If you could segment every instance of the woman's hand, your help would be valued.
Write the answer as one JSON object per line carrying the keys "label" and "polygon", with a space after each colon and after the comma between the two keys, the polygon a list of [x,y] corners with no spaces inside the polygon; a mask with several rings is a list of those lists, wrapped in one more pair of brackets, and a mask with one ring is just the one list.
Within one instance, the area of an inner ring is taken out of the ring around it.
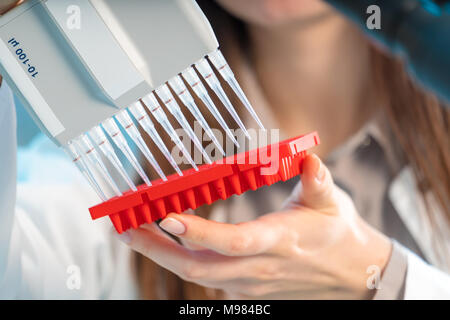
{"label": "woman's hand", "polygon": [[193,215],[183,214],[171,214],[161,222],[160,227],[181,239],[185,246],[181,245],[169,237],[154,224],[122,234],[121,239],[126,242],[134,249],[186,280],[211,288],[222,289],[232,298],[315,299],[331,298],[344,299],[370,298],[372,294],[367,286],[367,267],[375,265],[382,271],[390,257],[391,245],[389,239],[366,224],[358,215],[351,199],[335,185],[329,172],[317,156],[313,155],[305,159],[301,182],[282,211],[263,216],[254,221],[233,225],[209,221]]}
{"label": "woman's hand", "polygon": [[13,8],[14,6],[19,4],[25,1],[23,0],[2,0],[0,4],[0,15],[5,13],[9,10]]}

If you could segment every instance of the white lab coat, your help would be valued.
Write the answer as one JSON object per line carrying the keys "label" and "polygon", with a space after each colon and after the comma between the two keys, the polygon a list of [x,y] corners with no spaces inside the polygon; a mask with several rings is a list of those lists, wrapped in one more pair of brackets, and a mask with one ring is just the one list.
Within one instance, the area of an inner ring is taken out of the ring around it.
{"label": "white lab coat", "polygon": [[88,207],[97,204],[99,200],[70,162],[61,161],[65,175],[75,175],[75,179],[48,183],[43,179],[16,185],[16,125],[13,95],[4,81],[0,90],[0,299],[131,299],[136,298],[136,289],[129,248],[113,237],[110,223],[105,219],[94,223],[89,217]]}
{"label": "white lab coat", "polygon": [[424,256],[432,265],[428,264],[423,260],[406,248],[401,248],[407,256],[408,264],[405,285],[405,299],[450,299],[450,228],[442,213],[434,202],[432,198],[429,199],[430,203],[430,208],[434,214],[435,224],[431,223],[421,194],[417,188],[414,176],[410,168],[405,168],[398,176],[392,184],[389,191],[390,200],[414,239]]}
{"label": "white lab coat", "polygon": [[[54,298],[59,299],[136,298],[136,287],[130,262],[130,252],[126,247],[112,238],[107,219],[102,222],[92,222],[86,209],[98,201],[81,179],[72,183],[48,184],[36,183],[16,186],[16,172],[15,121],[12,94],[4,82],[0,91],[0,298]],[[441,257],[436,254],[436,249],[432,244],[433,234],[431,228],[420,228],[422,216],[419,202],[410,171],[405,170],[393,184],[390,194],[394,205],[429,261],[443,264]],[[449,275],[426,263],[409,250],[403,249],[408,258],[408,268],[405,287],[405,299],[450,299],[450,279]],[[72,277],[77,276],[77,270],[81,271],[81,287],[77,289],[79,283]],[[446,242],[442,247],[445,251],[450,243],[447,232]],[[446,258],[450,257],[450,252],[442,252]]]}

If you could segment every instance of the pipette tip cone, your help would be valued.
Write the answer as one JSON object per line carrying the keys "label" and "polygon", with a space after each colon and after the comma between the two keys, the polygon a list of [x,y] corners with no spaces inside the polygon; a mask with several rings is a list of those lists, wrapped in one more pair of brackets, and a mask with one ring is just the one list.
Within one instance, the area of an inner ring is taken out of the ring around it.
{"label": "pipette tip cone", "polygon": [[251,139],[250,135],[247,130],[245,126],[235,110],[225,93],[222,88],[216,86],[214,90],[231,115],[243,132],[244,132],[245,136]]}
{"label": "pipette tip cone", "polygon": [[177,173],[181,176],[183,175],[175,160],[167,148],[159,135],[154,128],[153,128],[143,123],[140,124],[149,135],[152,140],[157,146],[164,156],[168,161]]}
{"label": "pipette tip cone", "polygon": [[260,128],[265,131],[266,131],[265,127],[264,126],[259,118],[245,94],[234,77],[228,77],[227,82],[241,101],[244,105],[253,118],[257,123]]}

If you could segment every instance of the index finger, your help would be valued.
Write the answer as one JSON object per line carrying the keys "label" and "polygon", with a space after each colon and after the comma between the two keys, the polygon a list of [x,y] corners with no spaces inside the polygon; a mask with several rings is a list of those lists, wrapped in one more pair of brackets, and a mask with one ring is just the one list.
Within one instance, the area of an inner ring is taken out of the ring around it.
{"label": "index finger", "polygon": [[197,216],[182,214],[171,214],[160,223],[160,227],[168,232],[181,238],[202,246],[227,256],[240,256],[255,255],[269,250],[276,244],[279,237],[278,229],[274,226],[261,219],[234,225],[207,220]]}

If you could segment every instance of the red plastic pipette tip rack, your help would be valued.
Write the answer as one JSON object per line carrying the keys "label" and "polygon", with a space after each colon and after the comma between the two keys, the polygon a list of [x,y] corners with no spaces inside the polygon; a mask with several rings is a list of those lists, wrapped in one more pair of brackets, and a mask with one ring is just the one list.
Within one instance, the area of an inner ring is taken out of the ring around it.
{"label": "red plastic pipette tip rack", "polygon": [[195,209],[205,204],[210,204],[221,199],[225,200],[235,194],[239,195],[249,190],[255,190],[263,186],[290,179],[300,174],[303,160],[308,150],[320,143],[319,135],[315,132],[306,135],[222,159],[213,163],[200,166],[198,172],[193,169],[184,171],[182,176],[175,174],[168,177],[168,181],[157,180],[152,182],[153,186],[141,185],[136,192],[130,191],[89,209],[93,220],[109,216],[117,232],[121,233],[130,228],[138,228],[141,224],[150,223],[163,218],[169,213],[181,213],[189,209]]}

